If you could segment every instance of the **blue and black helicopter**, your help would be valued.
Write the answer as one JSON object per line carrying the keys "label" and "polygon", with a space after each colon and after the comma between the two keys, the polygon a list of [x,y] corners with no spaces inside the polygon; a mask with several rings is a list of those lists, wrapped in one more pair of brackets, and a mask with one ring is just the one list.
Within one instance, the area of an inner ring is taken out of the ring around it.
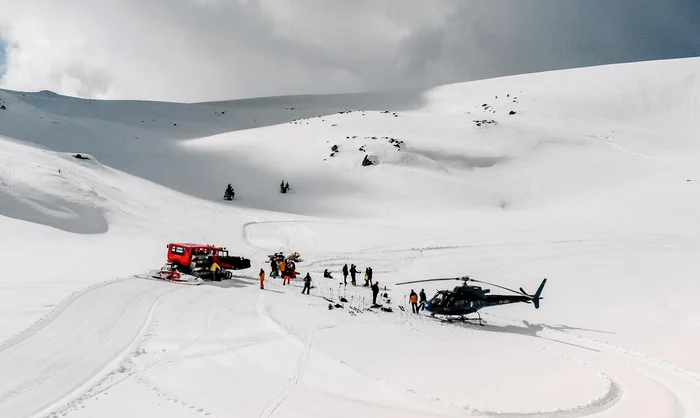
{"label": "blue and black helicopter", "polygon": [[[466,321],[476,320],[478,318],[470,319],[465,316],[474,313],[478,315],[479,325],[483,326],[481,315],[478,311],[483,308],[515,303],[532,303],[536,309],[539,309],[539,302],[543,299],[541,295],[547,279],[543,280],[533,296],[525,292],[522,287],[516,290],[494,284],[473,279],[468,276],[462,277],[429,279],[396,283],[400,285],[436,281],[451,281],[458,280],[463,282],[462,286],[458,286],[451,290],[440,290],[424,305],[424,309],[432,314],[430,316],[443,316],[450,322],[456,319]],[[484,289],[479,286],[466,284],[470,282],[492,286],[515,293],[515,295],[490,295],[490,289]]]}

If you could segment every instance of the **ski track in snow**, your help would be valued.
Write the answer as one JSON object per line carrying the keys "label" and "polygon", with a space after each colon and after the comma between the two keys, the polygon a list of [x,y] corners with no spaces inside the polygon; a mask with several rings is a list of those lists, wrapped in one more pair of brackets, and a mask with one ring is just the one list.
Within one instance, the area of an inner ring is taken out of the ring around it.
{"label": "ski track in snow", "polygon": [[27,416],[43,416],[65,405],[78,397],[100,381],[119,365],[146,332],[158,304],[166,295],[179,289],[164,283],[157,284],[137,279],[124,279],[94,286],[62,303],[54,313],[23,333],[3,345],[0,349],[0,369],[7,373],[17,370],[13,379],[3,378],[0,382],[0,416],[14,417]]}
{"label": "ski track in snow", "polygon": [[[304,342],[304,347],[299,359],[295,373],[290,377],[289,382],[281,391],[278,396],[274,399],[260,415],[261,418],[270,418],[277,412],[284,402],[291,394],[306,370],[307,364],[315,336],[316,330],[312,329],[309,336]],[[256,304],[256,311],[259,317],[267,327],[279,334],[284,335],[293,335],[291,331],[287,330],[278,322],[274,320],[267,310],[264,304],[264,294],[261,292]]]}

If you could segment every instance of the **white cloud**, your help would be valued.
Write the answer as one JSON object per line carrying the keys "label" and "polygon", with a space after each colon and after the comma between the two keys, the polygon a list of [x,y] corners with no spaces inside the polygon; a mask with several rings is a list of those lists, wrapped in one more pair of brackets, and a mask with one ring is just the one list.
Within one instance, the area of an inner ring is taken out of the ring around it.
{"label": "white cloud", "polygon": [[[93,0],[0,0],[0,36],[8,41],[7,73],[0,83],[2,87],[23,90],[51,89],[63,94],[93,97],[195,101],[266,95],[356,91],[383,88],[412,87],[512,73],[625,60],[687,54],[700,46],[697,41],[689,41],[682,51],[669,51],[665,44],[679,46],[678,36],[700,39],[700,29],[679,25],[676,16],[688,15],[681,7],[674,14],[640,6],[651,4],[651,0],[638,0],[644,4],[628,8],[600,7],[601,1],[573,2],[542,0],[517,2],[458,0]],[[663,27],[652,27],[656,36],[663,40],[663,30],[673,27],[676,32],[664,42],[650,42],[648,48],[639,45],[640,34],[649,33],[638,25],[647,17],[640,9],[663,17]]]}

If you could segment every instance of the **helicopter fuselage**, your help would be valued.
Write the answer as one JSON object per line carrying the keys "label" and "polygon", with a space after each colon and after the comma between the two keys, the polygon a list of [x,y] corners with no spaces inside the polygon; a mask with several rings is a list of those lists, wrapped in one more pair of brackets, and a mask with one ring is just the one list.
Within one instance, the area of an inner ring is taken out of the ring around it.
{"label": "helicopter fuselage", "polygon": [[487,295],[488,291],[484,291],[480,288],[471,286],[456,287],[454,291],[438,291],[433,298],[426,302],[425,309],[433,314],[450,316],[455,315],[467,315],[478,311],[483,308],[508,304],[525,302],[530,304],[531,300],[528,296],[494,295]]}

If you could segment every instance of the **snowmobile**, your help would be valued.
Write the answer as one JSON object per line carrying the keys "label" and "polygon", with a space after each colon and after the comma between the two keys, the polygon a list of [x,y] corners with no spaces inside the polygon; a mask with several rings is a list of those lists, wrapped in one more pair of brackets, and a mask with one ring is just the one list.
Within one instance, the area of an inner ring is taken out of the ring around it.
{"label": "snowmobile", "polygon": [[297,252],[293,252],[287,256],[287,259],[295,262],[299,262],[303,261],[301,258],[300,254]]}
{"label": "snowmobile", "polygon": [[286,258],[283,251],[279,251],[275,253],[268,255],[268,262],[275,261],[278,263],[281,261],[285,261],[286,262],[290,260],[295,262],[299,262],[303,261],[299,253],[295,252],[290,253]]}
{"label": "snowmobile", "polygon": [[269,262],[274,261],[278,263],[281,261],[285,261],[285,257],[282,251],[273,254],[269,254],[268,256],[269,260],[268,259]]}
{"label": "snowmobile", "polygon": [[171,263],[166,263],[157,273],[151,276],[152,278],[186,284],[193,285],[199,285],[204,282],[202,278],[192,275],[188,274],[178,271],[176,266]]}

